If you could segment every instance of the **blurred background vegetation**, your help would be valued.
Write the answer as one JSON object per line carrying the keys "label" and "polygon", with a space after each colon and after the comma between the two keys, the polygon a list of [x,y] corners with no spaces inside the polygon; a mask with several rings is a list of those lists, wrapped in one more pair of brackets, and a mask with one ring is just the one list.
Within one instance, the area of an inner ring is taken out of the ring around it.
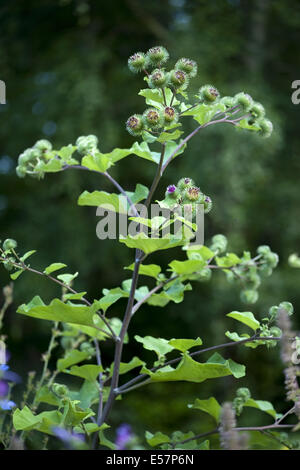
{"label": "blurred background vegetation", "polygon": [[[192,140],[183,158],[179,158],[169,167],[156,194],[160,199],[166,185],[177,181],[180,176],[192,176],[203,191],[213,198],[214,208],[206,218],[206,242],[216,233],[223,233],[229,237],[229,250],[238,254],[245,250],[254,251],[259,244],[268,244],[280,257],[280,265],[261,287],[259,300],[252,310],[261,319],[270,306],[289,299],[300,312],[300,272],[289,267],[287,261],[289,254],[299,250],[300,161],[299,148],[299,107],[291,102],[291,82],[299,78],[300,8],[298,0],[284,2],[277,0],[169,0],[165,2],[130,0],[108,2],[87,0],[29,0],[25,2],[2,2],[0,9],[0,77],[7,85],[7,105],[0,105],[0,236],[16,238],[22,252],[37,249],[30,263],[40,269],[56,261],[67,263],[71,272],[80,271],[75,287],[78,291],[87,290],[91,299],[101,297],[102,287],[116,287],[130,275],[121,267],[132,263],[133,252],[114,241],[98,241],[95,231],[97,220],[94,208],[76,206],[77,197],[85,189],[114,190],[107,181],[92,174],[69,172],[46,177],[44,181],[17,178],[14,172],[18,155],[40,138],[50,139],[56,148],[74,142],[79,135],[97,134],[103,152],[132,145],[133,139],[125,130],[125,121],[130,114],[144,110],[143,99],[136,94],[144,85],[141,75],[132,75],[127,68],[127,58],[133,53],[161,43],[169,50],[172,63],[182,56],[197,60],[199,73],[193,81],[191,94],[204,84],[211,83],[224,95],[247,91],[264,104],[274,125],[273,137],[265,140],[227,126],[210,128]],[[176,430],[201,432],[209,426],[208,418],[200,412],[191,412],[187,407],[196,397],[204,399],[214,394],[220,402],[232,398],[237,386],[249,386],[255,398],[273,401],[279,412],[285,410],[282,368],[277,350],[237,348],[221,352],[225,356],[247,364],[247,377],[238,381],[232,378],[192,385],[187,383],[154,385],[129,394],[116,404],[112,417],[114,425],[127,421],[138,434],[144,430],[170,432]],[[164,309],[144,306],[133,321],[129,333],[165,337],[203,337],[205,346],[225,342],[224,332],[236,326],[224,315],[233,310],[249,310],[240,301],[238,289],[228,284],[221,273],[215,273],[210,283],[196,283],[182,304],[170,304]],[[11,356],[11,368],[19,372],[25,381],[28,371],[41,368],[40,357],[47,347],[52,324],[19,316],[15,311],[19,303],[28,302],[37,292],[46,301],[61,294],[55,285],[26,273],[15,285],[15,300],[6,317],[5,331]],[[127,190],[133,190],[137,181],[150,186],[155,169],[150,162],[128,157],[110,171]],[[184,259],[179,248],[151,258],[166,267],[170,257]],[[142,353],[140,344],[133,341],[124,349],[124,361]],[[110,314],[122,317],[125,305],[120,301],[110,309]],[[245,419],[248,424],[265,424],[253,410]],[[0,288],[9,282],[8,272],[0,270]],[[113,359],[111,344],[104,345],[105,360]],[[196,124],[186,119],[186,132]],[[295,329],[300,327],[299,314],[294,317]],[[155,360],[150,352],[147,360]]]}

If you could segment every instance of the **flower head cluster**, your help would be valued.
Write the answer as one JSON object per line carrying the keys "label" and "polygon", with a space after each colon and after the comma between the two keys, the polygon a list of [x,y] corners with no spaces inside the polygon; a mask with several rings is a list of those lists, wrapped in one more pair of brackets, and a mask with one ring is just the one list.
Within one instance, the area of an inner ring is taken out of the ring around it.
{"label": "flower head cluster", "polygon": [[36,142],[33,147],[27,149],[19,155],[18,160],[18,165],[16,169],[16,172],[19,177],[23,178],[27,173],[32,176],[36,175],[35,170],[38,164],[43,162],[48,161],[47,156],[51,155],[52,145],[49,141],[45,139],[41,139]]}
{"label": "flower head cluster", "polygon": [[98,138],[94,135],[90,135],[86,136],[80,136],[76,141],[77,151],[82,155],[86,155],[92,153],[92,152],[97,150],[98,140]]}
{"label": "flower head cluster", "polygon": [[188,212],[189,207],[193,217],[196,215],[197,204],[203,204],[204,208],[204,213],[207,213],[211,210],[212,204],[211,198],[207,196],[197,187],[192,179],[188,177],[184,177],[178,181],[177,185],[173,184],[169,185],[166,190],[165,197],[164,201],[171,209],[177,206],[184,206]]}
{"label": "flower head cluster", "polygon": [[[274,268],[277,266],[279,258],[277,254],[271,251],[269,246],[264,245],[259,247],[258,246],[256,259],[251,259],[250,252],[244,252],[244,253],[239,264],[232,269],[227,271],[226,275],[229,281],[239,282],[242,284],[243,288],[241,292],[241,302],[248,304],[254,304],[258,299],[258,289],[261,283],[261,278],[272,274]],[[271,342],[268,346],[272,346]],[[266,330],[266,336],[268,336],[267,332]]]}

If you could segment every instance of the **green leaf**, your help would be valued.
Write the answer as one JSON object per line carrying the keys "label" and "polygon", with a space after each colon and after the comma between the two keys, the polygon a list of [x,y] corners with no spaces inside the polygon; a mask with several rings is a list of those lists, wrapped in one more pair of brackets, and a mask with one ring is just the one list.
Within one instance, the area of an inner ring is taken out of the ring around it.
{"label": "green leaf", "polygon": [[36,250],[32,250],[28,252],[23,255],[23,256],[19,259],[23,262],[33,254],[36,253]]}
{"label": "green leaf", "polygon": [[181,131],[178,129],[174,130],[176,131],[170,132],[162,132],[158,138],[157,137],[157,141],[162,143],[166,142],[170,140],[177,140],[183,133],[183,131]]}
{"label": "green leaf", "polygon": [[185,352],[193,347],[202,345],[202,341],[199,337],[194,340],[195,339],[171,339],[169,342],[169,343],[173,348],[182,351],[180,352]]}
{"label": "green leaf", "polygon": [[144,367],[141,372],[148,374],[153,382],[180,381],[185,381],[199,383],[209,379],[224,377],[232,374],[235,378],[239,378],[245,375],[245,366],[236,363],[230,359],[226,360],[216,353],[205,363],[200,363],[195,361],[186,353],[184,353],[183,357],[179,364],[175,369],[168,365],[154,372],[152,372]]}
{"label": "green leaf", "polygon": [[67,162],[72,156],[76,149],[76,148],[77,147],[70,144],[68,146],[64,146],[58,151],[55,153],[65,162]]}
{"label": "green leaf", "polygon": [[21,269],[17,271],[10,275],[10,276],[12,280],[16,280],[24,271],[24,269]]}
{"label": "green leaf", "polygon": [[78,276],[79,273],[77,272],[73,274],[62,274],[57,276],[57,278],[63,282],[65,284],[70,285],[74,279]]}
{"label": "green leaf", "polygon": [[189,245],[182,248],[183,250],[187,251],[187,255],[189,259],[201,259],[208,260],[214,257],[215,253],[204,245],[197,246],[195,245],[189,246]]}
{"label": "green leaf", "polygon": [[64,294],[64,300],[80,300],[85,296],[87,292],[77,292],[79,293],[71,294],[73,293],[68,294]]}
{"label": "green leaf", "polygon": [[182,116],[192,116],[198,123],[202,125],[210,121],[218,111],[225,111],[225,107],[226,106],[221,103],[217,103],[217,104],[208,105],[204,104],[200,104],[196,106],[188,111],[183,112]]}
{"label": "green leaf", "polygon": [[142,343],[144,348],[151,351],[154,351],[157,355],[159,359],[169,352],[173,350],[173,346],[170,345],[168,340],[161,338],[155,338],[151,336],[141,337],[139,335],[135,335],[134,337],[136,341]]}
{"label": "green leaf", "polygon": [[38,403],[45,403],[56,406],[60,406],[61,402],[61,401],[46,385],[41,388],[37,390],[35,398]]}
{"label": "green leaf", "polygon": [[186,241],[183,239],[179,239],[174,236],[170,236],[170,238],[150,238],[146,236],[147,235],[142,232],[134,236],[128,236],[125,238],[119,238],[119,242],[126,244],[126,246],[130,248],[134,248],[142,250],[145,254],[149,254],[156,251],[163,250],[175,247],[183,244]]}
{"label": "green leaf", "polygon": [[44,273],[48,275],[55,271],[59,270],[67,266],[66,264],[60,263],[53,263],[46,268],[45,267]]}
{"label": "green leaf", "polygon": [[63,422],[64,426],[68,427],[72,425],[72,427],[77,425],[89,417],[93,416],[96,414],[90,409],[83,410],[78,406],[79,401],[77,400],[70,400],[69,398],[65,398],[67,399],[64,399],[65,405],[64,404]]}
{"label": "green leaf", "polygon": [[121,196],[114,193],[108,193],[104,191],[94,191],[91,193],[87,192],[89,191],[85,191],[79,196],[78,203],[79,206],[100,206],[107,209],[116,211],[120,213],[127,214],[127,202],[125,196]]}
{"label": "green leaf", "polygon": [[163,101],[163,97],[161,91],[158,89],[141,89],[138,95],[142,96],[146,98],[146,104],[157,108],[162,109],[164,108]]}
{"label": "green leaf", "polygon": [[242,323],[245,324],[255,331],[256,330],[260,327],[260,321],[256,320],[252,312],[244,312],[234,311],[226,315],[227,316],[233,318]]}
{"label": "green leaf", "polygon": [[[139,273],[140,275],[144,275],[152,277],[157,278],[157,277],[161,271],[161,267],[159,265],[153,264],[145,265],[141,264],[139,269]],[[131,265],[124,268],[125,269],[127,269],[133,271],[134,267],[134,263],[131,264]]]}
{"label": "green leaf", "polygon": [[81,165],[93,171],[97,171],[102,173],[106,171],[112,164],[112,162],[107,156],[100,153],[101,152],[96,152],[95,155],[87,155],[82,158]]}
{"label": "green leaf", "polygon": [[127,297],[129,296],[128,292],[127,292],[122,289],[118,287],[109,290],[107,289],[103,289],[103,291],[102,291],[104,295],[100,300],[96,302],[98,309],[102,309],[104,313],[112,304],[113,304],[123,297]]}
{"label": "green leaf", "polygon": [[145,437],[148,444],[152,447],[154,447],[164,443],[168,443],[171,442],[171,439],[166,435],[160,432],[155,432],[157,433],[153,434],[148,431],[145,432]]}
{"label": "green leaf", "polygon": [[242,261],[238,256],[233,253],[229,253],[225,255],[227,256],[221,257],[216,256],[216,261],[218,266],[226,268],[232,267],[238,264]]}
{"label": "green leaf", "polygon": [[99,431],[99,441],[100,445],[107,447],[112,450],[116,450],[116,445],[111,441],[106,438],[104,434],[104,431],[102,430],[103,431]]}
{"label": "green leaf", "polygon": [[[243,334],[240,336],[235,332],[230,332],[228,331],[224,334],[233,341],[237,342],[251,337],[247,334]],[[252,341],[254,342],[250,342],[244,343],[244,346],[249,347],[255,349],[257,346],[262,345],[263,345],[263,342],[261,341]]]}
{"label": "green leaf", "polygon": [[256,125],[251,125],[249,124],[247,119],[242,119],[244,120],[239,121],[236,126],[238,128],[244,129],[257,132],[258,131],[260,130],[260,127]]}
{"label": "green leaf", "polygon": [[175,272],[180,275],[187,274],[191,274],[195,272],[200,271],[205,265],[206,267],[206,262],[203,260],[196,260],[195,259],[191,260],[181,261],[175,260],[168,264],[171,268],[173,272]]}
{"label": "green leaf", "polygon": [[63,371],[74,364],[81,362],[89,357],[89,353],[85,351],[81,351],[74,349],[73,350],[67,351],[67,352],[64,358],[59,359],[57,362],[57,370],[59,371]]}
{"label": "green leaf", "polygon": [[195,409],[200,410],[206,413],[207,413],[213,417],[217,423],[219,422],[221,407],[217,401],[214,397],[210,397],[209,399],[204,400],[196,399],[194,403],[187,406],[191,409]]}
{"label": "green leaf", "polygon": [[35,296],[30,303],[21,305],[17,310],[17,313],[40,319],[52,321],[61,321],[67,323],[71,323],[93,327],[95,328],[93,317],[97,309],[97,302],[90,306],[67,303],[67,304],[58,299],[54,299],[49,305],[45,305],[41,298],[39,296]]}
{"label": "green leaf", "polygon": [[[146,363],[145,362],[135,356],[136,357],[133,357],[131,361],[127,363],[121,362],[120,365],[120,374],[124,374],[137,367],[142,366]],[[113,371],[114,363],[112,363],[110,367],[110,375],[112,375]]]}
{"label": "green leaf", "polygon": [[251,398],[245,402],[243,406],[248,407],[250,407],[258,409],[270,415],[276,420],[277,414],[272,404],[273,403],[267,402],[269,401],[255,400]]}
{"label": "green leaf", "polygon": [[51,173],[58,172],[62,169],[63,163],[61,160],[53,158],[49,162],[45,163],[46,162],[40,162],[38,165],[38,170],[41,171],[48,173],[47,172]]}
{"label": "green leaf", "polygon": [[84,379],[88,381],[95,381],[97,377],[98,377],[100,372],[104,372],[102,366],[95,365],[89,364],[85,364],[87,365],[77,366],[72,366],[70,370],[66,371],[68,374],[83,378]]}
{"label": "green leaf", "polygon": [[43,412],[35,416],[30,409],[26,406],[21,410],[17,408],[13,414],[13,422],[14,428],[18,431],[24,430],[28,431],[34,429],[49,434],[53,434],[52,427],[60,424],[62,420],[63,416],[59,411],[49,411]]}
{"label": "green leaf", "polygon": [[149,194],[149,190],[146,186],[139,184],[137,184],[134,192],[126,192],[127,194],[130,198],[134,205],[141,201],[147,198],[148,194]]}

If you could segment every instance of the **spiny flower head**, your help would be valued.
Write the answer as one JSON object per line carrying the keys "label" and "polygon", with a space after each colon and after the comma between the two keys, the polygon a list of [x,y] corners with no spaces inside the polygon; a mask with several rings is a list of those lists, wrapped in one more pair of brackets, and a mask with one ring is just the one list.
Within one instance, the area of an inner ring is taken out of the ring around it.
{"label": "spiny flower head", "polygon": [[262,104],[258,102],[254,102],[251,108],[250,107],[250,112],[252,116],[256,119],[259,118],[263,118],[265,115],[265,110]]}
{"label": "spiny flower head", "polygon": [[135,114],[134,114],[127,119],[126,124],[126,128],[129,133],[134,136],[140,135],[144,128],[143,118],[141,115]]}
{"label": "spiny flower head", "polygon": [[182,58],[178,60],[175,65],[175,69],[181,70],[191,77],[195,77],[197,73],[197,63],[194,61],[190,59],[186,58]]}
{"label": "spiny flower head", "polygon": [[234,98],[236,102],[236,104],[243,110],[241,111],[247,112],[250,110],[253,105],[253,100],[251,96],[250,95],[243,92],[239,92],[241,93],[236,94]]}
{"label": "spiny flower head", "polygon": [[50,151],[52,150],[52,145],[48,140],[44,139],[40,139],[35,143],[34,148],[35,148],[43,152]]}
{"label": "spiny flower head", "polygon": [[187,198],[191,201],[197,201],[199,197],[200,192],[200,188],[193,186],[191,187],[190,187],[186,190],[186,194]]}
{"label": "spiny flower head", "polygon": [[152,129],[156,129],[162,127],[164,120],[164,119],[163,115],[161,111],[155,108],[148,108],[143,114],[143,121],[146,126],[151,128]]}
{"label": "spiny flower head", "polygon": [[156,46],[149,49],[146,55],[150,64],[154,66],[160,66],[164,64],[168,59],[169,58],[169,54],[167,50],[162,46]]}
{"label": "spiny flower head", "polygon": [[165,195],[166,197],[170,197],[174,199],[176,199],[178,197],[179,193],[178,188],[173,184],[172,184],[168,186]]}
{"label": "spiny flower head", "polygon": [[180,88],[185,89],[187,86],[189,81],[188,79],[188,75],[184,72],[182,70],[178,70],[174,69],[175,70],[171,70],[169,76],[169,82],[172,87],[176,89]]}
{"label": "spiny flower head", "polygon": [[168,106],[164,108],[164,118],[167,123],[176,123],[178,120],[178,113],[175,108],[171,107],[172,106]]}
{"label": "spiny flower head", "polygon": [[210,104],[214,102],[220,97],[220,93],[219,92],[214,86],[210,85],[205,85],[200,88],[199,93],[200,99],[206,104]]}
{"label": "spiny flower head", "polygon": [[164,70],[160,69],[155,69],[151,74],[149,77],[149,79],[148,83],[150,88],[161,88],[167,85],[168,81],[168,75]]}
{"label": "spiny flower head", "polygon": [[204,203],[204,212],[205,214],[210,212],[212,208],[212,201],[210,197],[209,196],[205,196]]}
{"label": "spiny flower head", "polygon": [[178,182],[178,185],[177,185],[180,190],[183,190],[194,185],[194,181],[191,178],[187,177],[183,177],[185,178],[181,178]]}
{"label": "spiny flower head", "polygon": [[85,155],[92,152],[92,151],[97,149],[98,142],[98,138],[94,135],[89,135],[87,136],[81,136],[76,140],[76,144],[78,152],[83,155]]}
{"label": "spiny flower head", "polygon": [[219,101],[227,107],[225,108],[233,108],[236,104],[236,103],[233,97],[227,96],[224,97]]}
{"label": "spiny flower head", "polygon": [[128,66],[131,71],[135,73],[142,71],[147,68],[148,62],[148,57],[142,52],[137,52],[128,58]]}
{"label": "spiny flower head", "polygon": [[267,119],[263,118],[258,121],[259,129],[260,127],[259,133],[261,136],[267,138],[271,136],[273,129],[273,125],[271,121]]}

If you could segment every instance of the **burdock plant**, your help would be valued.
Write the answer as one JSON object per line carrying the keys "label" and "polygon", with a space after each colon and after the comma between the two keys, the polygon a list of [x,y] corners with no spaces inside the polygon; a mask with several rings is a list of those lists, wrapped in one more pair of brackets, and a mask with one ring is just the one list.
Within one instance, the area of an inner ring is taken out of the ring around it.
{"label": "burdock plant", "polygon": [[[98,190],[80,193],[77,203],[81,206],[91,206],[127,215],[130,223],[135,224],[135,232],[120,236],[118,241],[127,249],[132,250],[132,263],[125,269],[130,273],[120,286],[103,286],[102,294],[93,299],[87,289],[79,292],[76,287],[78,273],[69,273],[65,264],[55,261],[39,271],[31,260],[35,250],[22,253],[22,242],[7,238],[0,246],[0,260],[13,282],[25,274],[44,277],[57,286],[57,296],[50,302],[45,301],[41,292],[16,308],[18,314],[52,322],[49,348],[42,358],[44,365],[40,376],[30,375],[24,390],[24,400],[7,392],[0,410],[1,443],[8,449],[17,438],[26,447],[32,445],[31,434],[46,436],[50,447],[88,449],[144,448],[181,449],[203,449],[223,447],[233,449],[252,447],[251,431],[272,431],[268,439],[261,433],[260,447],[266,448],[271,438],[275,447],[283,446],[279,433],[293,428],[296,424],[294,415],[289,424],[283,424],[284,417],[299,410],[298,390],[293,375],[294,407],[283,415],[278,414],[265,395],[261,401],[253,398],[248,390],[240,386],[235,398],[221,406],[215,398],[202,395],[189,405],[191,412],[200,410],[209,414],[216,424],[198,433],[175,432],[168,435],[156,430],[154,434],[147,431],[148,423],[144,421],[145,436],[138,436],[133,423],[126,423],[125,438],[120,445],[120,423],[116,413],[112,429],[111,413],[117,399],[122,398],[118,409],[126,408],[126,395],[155,382],[183,381],[200,384],[206,380],[230,376],[239,382],[245,375],[245,366],[221,355],[219,350],[226,348],[230,352],[235,347],[275,347],[281,338],[281,327],[284,327],[283,340],[288,341],[286,328],[281,316],[276,327],[277,312],[292,311],[288,302],[273,307],[261,318],[249,311],[234,310],[226,315],[240,325],[237,331],[226,331],[226,344],[202,347],[201,324],[193,337],[167,338],[135,335],[133,318],[144,313],[146,303],[154,308],[164,308],[170,302],[181,303],[194,282],[212,282],[216,273],[221,271],[229,282],[239,285],[242,301],[252,304],[256,302],[260,285],[264,278],[271,275],[278,262],[278,256],[266,245],[260,246],[253,255],[248,250],[239,255],[227,250],[227,238],[222,234],[216,234],[204,244],[193,244],[198,223],[194,216],[198,208],[202,208],[206,217],[212,217],[212,198],[208,195],[210,182],[201,180],[201,175],[178,176],[178,181],[160,188],[159,184],[169,165],[187,149],[190,140],[197,137],[199,131],[211,126],[229,126],[267,137],[272,133],[272,124],[265,116],[265,109],[242,90],[233,96],[225,96],[213,85],[204,83],[193,100],[187,93],[190,83],[198,72],[195,59],[179,58],[173,66],[169,66],[169,52],[162,46],[156,46],[145,52],[136,52],[127,60],[130,71],[143,74],[147,87],[140,90],[138,95],[146,100],[126,121],[126,130],[137,139],[128,149],[116,148],[108,153],[101,153],[96,135],[80,136],[75,143],[56,149],[48,140],[40,140],[20,155],[16,174],[21,177],[30,176],[40,179],[55,173],[76,170],[90,171],[99,177]],[[140,184],[124,189],[113,175],[115,164],[122,165],[125,158],[140,158],[148,160],[154,167],[154,176],[150,188]],[[248,428],[239,426],[236,421],[247,406],[268,414],[270,424]],[[168,249],[176,259],[169,259],[168,267],[152,263],[151,254]],[[141,356],[125,360],[123,353],[127,341],[135,341]],[[147,215],[156,194],[160,200],[156,203],[166,212],[152,217]],[[189,231],[180,230],[163,237],[163,232],[179,222],[188,226]],[[184,122],[188,116],[197,124],[190,133],[184,134]],[[99,190],[102,179],[107,179],[115,192]],[[115,306],[122,298],[126,305],[124,311],[116,314]],[[51,359],[57,345],[61,356],[54,367]],[[179,210],[186,207],[193,217],[188,221]],[[107,349],[111,347],[115,355],[111,364],[107,358]],[[76,377],[80,386],[68,386],[70,376]],[[249,439],[240,439],[240,431],[249,432]],[[147,363],[150,349],[157,360]],[[95,239],[95,246],[107,243],[101,235],[101,240]],[[137,204],[142,202],[145,211],[140,215]],[[1,308],[1,322],[8,305]],[[40,449],[45,444],[41,436]]]}

